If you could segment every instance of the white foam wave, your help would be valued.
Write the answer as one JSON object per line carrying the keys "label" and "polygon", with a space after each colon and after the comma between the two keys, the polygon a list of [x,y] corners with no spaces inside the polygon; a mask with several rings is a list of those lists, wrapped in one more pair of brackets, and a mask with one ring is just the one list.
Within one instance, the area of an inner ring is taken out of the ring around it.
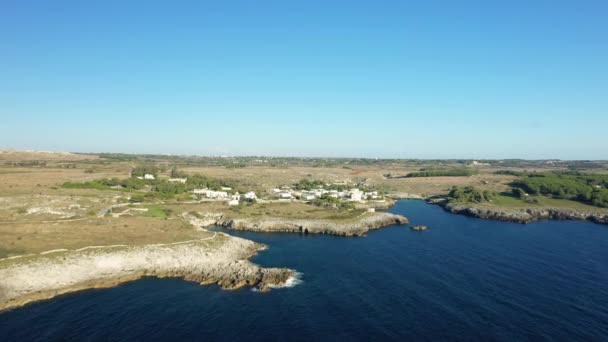
{"label": "white foam wave", "polygon": [[300,272],[295,272],[294,270],[294,275],[288,278],[284,284],[278,285],[270,285],[269,287],[274,289],[275,288],[289,288],[294,287],[303,282],[302,277],[302,273]]}

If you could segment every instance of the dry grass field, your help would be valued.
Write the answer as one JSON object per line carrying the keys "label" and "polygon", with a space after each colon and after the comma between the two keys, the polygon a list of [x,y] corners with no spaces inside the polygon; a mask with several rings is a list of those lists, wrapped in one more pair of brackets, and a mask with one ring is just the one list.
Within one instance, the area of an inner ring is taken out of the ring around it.
{"label": "dry grass field", "polygon": [[309,178],[332,182],[348,181],[354,183],[363,182],[386,189],[390,193],[399,193],[416,194],[427,196],[447,193],[452,186],[459,186],[472,185],[493,190],[504,191],[508,182],[515,178],[513,176],[484,173],[466,177],[425,177],[388,179],[383,176],[387,173],[402,174],[418,170],[413,168],[399,168],[355,167],[351,169],[337,168],[303,167],[276,168],[264,167],[250,167],[239,169],[229,169],[218,167],[190,167],[181,169],[187,172],[200,173],[223,179],[234,180],[250,186],[253,190],[264,191],[283,185],[291,185],[304,178]]}
{"label": "dry grass field", "polygon": [[[226,218],[261,218],[266,216],[279,218],[350,220],[362,214],[363,210],[329,210],[301,203],[260,203],[250,206],[229,207],[223,202],[201,202],[168,200],[140,205],[143,210],[130,210],[126,203],[130,193],[118,190],[72,189],[61,187],[64,182],[83,182],[107,178],[127,178],[132,167],[146,163],[162,167],[160,177],[168,177],[176,159],[158,159],[144,157],[143,161],[105,158],[94,155],[24,151],[0,151],[0,258],[61,248],[74,249],[97,245],[166,243],[206,237],[209,233],[195,230],[179,214],[187,212],[221,213]],[[389,163],[381,165],[359,165],[319,167],[297,165],[281,166],[249,166],[238,168],[229,168],[222,166],[200,166],[186,158],[178,161],[180,172],[197,173],[222,180],[237,182],[240,187],[255,191],[262,196],[267,195],[271,189],[285,185],[291,185],[305,178],[334,182],[365,183],[395,196],[410,194],[426,196],[446,194],[452,186],[472,185],[478,188],[505,191],[514,176],[493,174],[496,168],[482,166],[477,168],[478,174],[466,177],[386,178],[386,174],[401,176],[425,167],[463,167],[459,163],[441,162]],[[114,215],[98,215],[112,206]],[[505,206],[518,205],[505,197]]]}

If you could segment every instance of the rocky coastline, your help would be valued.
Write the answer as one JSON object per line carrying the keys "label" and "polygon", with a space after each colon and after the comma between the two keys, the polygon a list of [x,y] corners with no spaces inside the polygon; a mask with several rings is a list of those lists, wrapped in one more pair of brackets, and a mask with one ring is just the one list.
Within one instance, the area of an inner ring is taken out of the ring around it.
{"label": "rocky coastline", "polygon": [[407,218],[403,216],[384,212],[376,213],[364,213],[362,217],[346,222],[333,221],[329,220],[268,218],[263,220],[236,219],[222,220],[218,220],[215,224],[234,230],[242,230],[260,232],[282,232],[312,234],[324,234],[342,236],[361,236],[371,230],[395,224],[403,225],[408,223]]}
{"label": "rocky coastline", "polygon": [[[216,284],[224,289],[235,289],[246,286],[255,287],[261,292],[288,284],[296,275],[296,271],[285,268],[263,268],[246,260],[266,246],[252,241],[217,232],[212,237],[196,240],[164,244],[133,246],[120,245],[89,249],[85,248],[71,251],[63,249],[40,254],[0,260],[0,311],[22,306],[32,302],[48,299],[64,294],[88,289],[110,287],[145,277],[174,277],[203,284]],[[256,222],[245,219],[226,219],[220,213],[207,213],[196,217],[185,213],[181,216],[201,231],[207,226],[218,225],[231,229],[265,232],[285,232],[338,235],[343,236],[361,236],[370,230],[394,224],[408,224],[408,219],[402,216],[383,212],[366,213],[359,217],[345,221],[288,219],[270,218]]]}
{"label": "rocky coastline", "polygon": [[245,286],[255,287],[262,291],[266,291],[270,288],[286,284],[295,275],[295,271],[284,268],[263,268],[246,260],[265,247],[255,242],[219,233],[215,234],[213,239],[197,240],[174,244],[115,248],[101,251],[95,250],[51,253],[33,258],[0,261],[0,311],[21,306],[32,302],[51,298],[63,294],[87,289],[109,287],[144,277],[175,277],[203,284],[216,284],[224,289],[235,289]]}
{"label": "rocky coastline", "polygon": [[558,220],[585,220],[594,222],[600,224],[608,224],[608,214],[600,211],[585,210],[570,208],[536,208],[532,207],[526,208],[511,208],[469,204],[455,203],[450,203],[446,200],[431,199],[429,203],[439,205],[449,212],[479,218],[496,220],[520,223],[524,224],[539,220],[547,219]]}

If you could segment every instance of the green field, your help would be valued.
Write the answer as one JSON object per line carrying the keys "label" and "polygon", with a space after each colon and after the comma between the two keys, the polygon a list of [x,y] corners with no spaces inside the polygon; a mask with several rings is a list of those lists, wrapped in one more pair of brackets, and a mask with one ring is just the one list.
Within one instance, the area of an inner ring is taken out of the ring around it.
{"label": "green field", "polygon": [[171,211],[170,209],[162,208],[161,206],[157,205],[148,205],[144,207],[148,209],[149,210],[145,212],[144,211],[143,216],[149,217],[162,218],[162,219],[166,218],[170,215]]}

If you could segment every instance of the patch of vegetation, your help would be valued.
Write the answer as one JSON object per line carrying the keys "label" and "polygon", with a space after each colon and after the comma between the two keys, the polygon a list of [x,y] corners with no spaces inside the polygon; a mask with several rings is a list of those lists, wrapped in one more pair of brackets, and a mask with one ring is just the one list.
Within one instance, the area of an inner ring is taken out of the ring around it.
{"label": "patch of vegetation", "polygon": [[328,184],[324,181],[311,179],[303,179],[293,185],[294,189],[299,190],[303,190],[310,191],[308,190],[318,189],[322,188],[326,190],[331,190],[344,191],[348,190],[353,187],[345,184]]}
{"label": "patch of vegetation", "polygon": [[[186,195],[188,191],[199,188],[208,188],[214,190],[221,190],[222,187],[232,187],[232,184],[224,181],[198,174],[192,175],[180,174],[178,175],[183,175],[187,180],[185,184],[182,183],[170,182],[165,179],[150,179],[150,180],[135,178],[117,179],[119,178],[109,178],[84,182],[65,182],[62,186],[69,189],[85,189],[133,191],[141,190],[148,186],[150,190],[144,194],[136,194],[132,196],[131,202],[141,202],[147,199],[169,199],[174,198],[183,199],[181,195]],[[243,189],[234,188],[230,192],[242,191]],[[140,172],[151,172],[148,168]]]}
{"label": "patch of vegetation", "polygon": [[105,179],[95,180],[81,183],[73,182],[67,182],[62,185],[64,188],[75,189],[89,189],[106,190],[115,187],[119,186],[125,190],[140,190],[147,184],[150,182],[145,180],[134,178],[129,178],[121,180],[117,178],[107,178]]}
{"label": "patch of vegetation", "polygon": [[33,160],[31,161],[27,161],[13,162],[12,165],[16,167],[46,167],[47,165],[47,161],[37,160]]}
{"label": "patch of vegetation", "polygon": [[178,171],[180,170],[176,167],[178,166],[173,166],[171,170],[170,177],[173,178],[187,178],[188,176],[188,174],[184,172]]}
{"label": "patch of vegetation", "polygon": [[147,174],[153,175],[154,177],[158,177],[159,168],[155,166],[147,165],[145,166],[140,166],[134,167],[131,171],[131,177],[143,177]]}
{"label": "patch of vegetation", "polygon": [[333,197],[328,194],[324,194],[319,197],[312,200],[311,203],[313,205],[327,208],[342,209],[354,209],[354,203],[350,202],[341,201],[340,199]]}
{"label": "patch of vegetation", "polygon": [[497,170],[499,171],[495,171],[494,174],[501,175],[506,175],[519,176],[523,176],[527,174],[527,173],[522,171],[506,170]]}
{"label": "patch of vegetation", "polygon": [[149,205],[145,207],[149,209],[145,213],[144,211],[143,216],[149,217],[162,218],[166,218],[172,214],[172,210],[167,208],[163,208],[157,205]]}
{"label": "patch of vegetation", "polygon": [[211,177],[199,174],[195,174],[191,175],[187,175],[187,179],[186,183],[188,190],[199,188],[206,188],[217,191],[221,190],[222,187],[235,187],[231,183]]}
{"label": "patch of vegetation", "polygon": [[224,166],[225,168],[234,169],[239,168],[243,168],[247,167],[247,164],[243,162],[239,162],[235,161],[233,162],[225,163]]}
{"label": "patch of vegetation", "polygon": [[316,189],[324,187],[326,183],[322,181],[318,180],[308,179],[303,179],[293,185],[296,190],[309,190]]}
{"label": "patch of vegetation", "polygon": [[[575,172],[566,172],[562,173],[532,174],[525,177],[520,178],[513,182],[512,186],[521,190],[531,195],[538,195],[549,196],[555,198],[572,200],[599,207],[608,208],[608,175],[592,174],[586,174]],[[518,191],[518,195],[522,194]]]}
{"label": "patch of vegetation", "polygon": [[81,183],[75,182],[67,182],[63,183],[62,187],[70,189],[89,189],[106,190],[111,188],[103,182],[98,180],[93,180],[95,181],[90,181]]}
{"label": "patch of vegetation", "polygon": [[458,177],[471,176],[477,173],[475,170],[465,169],[452,169],[448,170],[428,170],[408,173],[405,177],[438,177],[443,176]]}
{"label": "patch of vegetation", "polygon": [[477,189],[471,186],[464,187],[456,187],[452,188],[448,195],[449,202],[474,203],[481,203],[492,202],[497,197],[497,193],[493,191],[487,190],[483,190]]}
{"label": "patch of vegetation", "polygon": [[101,158],[117,161],[131,161],[139,159],[140,158],[136,155],[120,153],[100,153],[97,155]]}

